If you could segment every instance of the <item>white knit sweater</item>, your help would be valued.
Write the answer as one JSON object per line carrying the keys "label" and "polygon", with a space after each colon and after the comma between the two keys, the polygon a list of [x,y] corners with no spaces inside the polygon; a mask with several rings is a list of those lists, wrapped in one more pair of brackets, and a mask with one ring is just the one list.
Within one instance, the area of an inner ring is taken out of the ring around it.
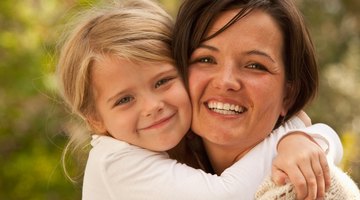
{"label": "white knit sweater", "polygon": [[[335,166],[331,166],[330,170],[331,176],[331,184],[329,189],[325,197],[326,200],[360,200],[360,192],[358,187],[354,181],[345,173]],[[287,184],[283,186],[276,186],[274,182],[268,177],[260,186],[255,196],[256,200],[296,200],[296,193],[294,188],[292,184]]]}

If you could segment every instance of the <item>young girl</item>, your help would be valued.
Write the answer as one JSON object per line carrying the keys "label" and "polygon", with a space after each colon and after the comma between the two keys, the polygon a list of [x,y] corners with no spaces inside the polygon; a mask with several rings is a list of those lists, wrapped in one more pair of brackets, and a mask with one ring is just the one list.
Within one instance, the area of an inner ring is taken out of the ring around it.
{"label": "young girl", "polygon": [[[73,113],[81,117],[90,126],[92,135],[91,148],[86,167],[83,185],[83,199],[239,199],[247,193],[247,189],[262,180],[266,174],[255,167],[245,157],[226,170],[219,176],[208,174],[170,159],[165,152],[178,144],[188,131],[191,120],[191,110],[190,101],[180,75],[174,66],[170,51],[172,28],[173,23],[170,16],[154,2],[141,0],[131,0],[126,2],[92,9],[86,12],[67,38],[62,48],[58,65],[58,71],[63,97]],[[305,127],[300,118],[295,118],[275,131],[266,139],[266,144],[275,148],[280,139],[292,129]],[[303,129],[309,132],[327,132],[332,137],[337,135],[326,126],[314,126],[310,129]],[[307,150],[293,145],[286,150],[295,153]],[[325,148],[342,149],[340,144],[325,146]],[[268,160],[274,157],[258,157],[259,163],[264,159]],[[322,138],[319,141],[327,142],[334,139]],[[247,154],[256,154],[256,150]],[[340,156],[333,156],[338,160]],[[309,145],[315,145],[311,141]]]}

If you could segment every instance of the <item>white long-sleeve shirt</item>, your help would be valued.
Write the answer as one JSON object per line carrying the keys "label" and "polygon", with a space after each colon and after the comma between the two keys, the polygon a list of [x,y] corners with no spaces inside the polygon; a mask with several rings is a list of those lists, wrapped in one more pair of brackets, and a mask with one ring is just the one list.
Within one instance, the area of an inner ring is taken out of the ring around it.
{"label": "white long-sleeve shirt", "polygon": [[204,171],[192,168],[169,158],[166,152],[154,152],[105,136],[94,136],[91,143],[93,147],[90,152],[85,172],[83,186],[83,200],[113,200],[117,199],[132,200],[213,200],[225,199],[229,200],[236,199],[254,199],[254,195],[258,187],[265,177],[270,174],[272,161],[276,154],[276,147],[279,140],[285,135],[291,132],[295,129],[305,132],[314,138],[319,143],[321,143],[324,149],[330,149],[328,154],[336,162],[341,160],[342,154],[342,147],[339,139],[336,133],[329,126],[322,124],[317,124],[310,127],[306,128],[300,119],[294,117],[284,125],[271,133],[264,141],[260,143],[233,165],[227,169],[219,176],[206,173]]}

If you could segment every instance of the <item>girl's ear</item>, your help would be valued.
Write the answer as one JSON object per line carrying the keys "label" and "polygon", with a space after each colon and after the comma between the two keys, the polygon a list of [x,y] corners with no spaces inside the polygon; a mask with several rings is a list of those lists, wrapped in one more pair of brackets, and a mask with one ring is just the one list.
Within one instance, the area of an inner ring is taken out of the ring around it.
{"label": "girl's ear", "polygon": [[93,115],[95,114],[92,114],[86,117],[87,121],[88,124],[93,131],[98,134],[105,134],[107,131],[105,126],[101,119],[98,118],[100,117]]}

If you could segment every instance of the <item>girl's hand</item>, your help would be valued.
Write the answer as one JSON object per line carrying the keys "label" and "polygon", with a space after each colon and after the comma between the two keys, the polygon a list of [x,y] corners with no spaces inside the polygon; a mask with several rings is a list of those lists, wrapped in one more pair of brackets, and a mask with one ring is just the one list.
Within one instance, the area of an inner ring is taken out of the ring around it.
{"label": "girl's hand", "polygon": [[272,169],[272,180],[278,185],[282,185],[289,181],[294,185],[297,195],[297,199],[320,199],[325,197],[325,193],[330,185],[330,172],[325,153],[323,151],[309,136],[301,132],[294,132],[284,137],[278,144],[278,156],[274,159]]}

